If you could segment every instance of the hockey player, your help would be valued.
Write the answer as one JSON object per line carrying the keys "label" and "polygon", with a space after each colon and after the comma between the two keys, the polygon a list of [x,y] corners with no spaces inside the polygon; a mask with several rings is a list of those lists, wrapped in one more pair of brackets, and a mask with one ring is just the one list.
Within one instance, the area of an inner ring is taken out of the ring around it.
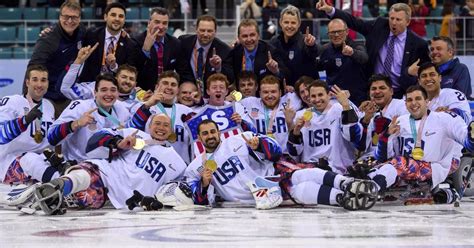
{"label": "hockey player", "polygon": [[470,107],[466,97],[463,92],[453,89],[449,88],[445,88],[441,89],[441,83],[442,77],[440,73],[438,68],[430,62],[421,65],[418,70],[418,81],[421,86],[425,89],[428,95],[429,104],[428,106],[430,110],[435,111],[451,111],[462,117],[465,121],[468,125],[472,119]]}
{"label": "hockey player", "polygon": [[163,113],[170,117],[173,132],[169,135],[169,140],[176,151],[182,156],[183,160],[188,164],[191,160],[192,155],[191,144],[192,144],[190,136],[188,132],[184,127],[184,120],[186,120],[188,114],[193,113],[192,109],[184,105],[175,102],[178,93],[179,75],[173,71],[165,71],[160,75],[156,85],[154,95],[140,108],[143,110],[142,121],[133,126],[145,131],[146,123],[149,117],[154,114]]}
{"label": "hockey player", "polygon": [[406,94],[406,107],[410,114],[394,117],[386,132],[380,136],[376,156],[378,161],[385,161],[389,158],[394,158],[369,175],[376,183],[382,192],[394,184],[397,178],[404,180],[413,180],[430,183],[432,189],[445,180],[450,172],[456,170],[460,162],[462,145],[472,152],[473,145],[472,141],[474,137],[472,127],[468,128],[462,118],[452,112],[437,112],[428,110],[428,96],[425,90],[420,85],[408,87]]}
{"label": "hockey player", "polygon": [[[245,203],[256,203],[257,209],[266,209],[278,206],[282,202],[281,190],[276,182],[270,182],[262,177],[274,175],[273,162],[277,161],[281,154],[281,149],[275,141],[265,136],[256,136],[248,132],[221,140],[217,124],[211,120],[205,120],[198,127],[199,139],[204,145],[207,151],[200,157],[196,157],[185,171],[185,176],[193,191],[193,197],[196,204],[212,204],[215,199],[215,194],[219,195],[225,201]],[[353,179],[327,171],[315,168],[290,171],[283,176],[285,182],[283,188],[298,204],[316,204],[339,205],[352,209],[372,207],[369,205],[356,203],[355,192],[361,200],[364,193],[372,194],[371,198],[373,203],[375,192],[371,192],[374,188],[369,184],[359,181],[355,184]],[[250,190],[244,187],[245,183],[249,186]],[[359,192],[355,189],[359,187]]]}
{"label": "hockey player", "polygon": [[[79,76],[82,70],[84,63],[97,47],[100,43],[96,43],[93,47],[87,46],[80,49],[74,62],[70,65],[68,70],[63,79],[60,91],[70,100],[79,100],[93,99],[94,97],[95,82],[78,82]],[[116,78],[118,82],[119,100],[126,104],[127,109],[131,112],[137,109],[140,102],[136,97],[136,80],[138,72],[135,67],[125,64],[123,64],[117,68]]]}
{"label": "hockey player", "polygon": [[259,134],[266,135],[275,139],[282,148],[283,153],[287,153],[286,144],[288,140],[289,129],[291,131],[293,119],[297,110],[301,109],[301,100],[297,97],[295,93],[288,93],[283,96],[281,94],[279,78],[272,75],[270,75],[263,78],[260,82],[260,98],[251,96],[244,99],[241,102],[246,109],[250,111],[250,117]]}
{"label": "hockey player", "polygon": [[363,102],[359,109],[364,113],[364,117],[359,120],[363,130],[361,140],[355,142],[356,146],[362,153],[359,158],[362,160],[370,160],[375,158],[374,153],[377,147],[378,142],[378,138],[381,134],[388,126],[393,117],[403,115],[408,113],[403,100],[393,99],[393,91],[390,77],[380,74],[374,74],[369,79],[369,94],[370,100]]}
{"label": "hockey player", "polygon": [[[225,107],[234,104],[234,112],[230,119],[239,125],[240,125],[242,131],[250,131],[256,134],[256,130],[248,113],[244,106],[238,102],[232,102],[225,101],[225,98],[228,93],[229,82],[227,78],[224,74],[220,73],[216,73],[207,78],[206,89],[208,96],[209,94],[209,99],[207,103],[200,108],[196,108],[194,112],[198,113],[209,105],[215,107]],[[203,146],[200,142],[195,142],[194,148],[194,152],[195,156],[199,156],[199,154],[202,154],[205,150]],[[223,137],[226,138],[230,136],[238,134],[240,132],[237,128],[233,130],[228,132],[223,132]]]}
{"label": "hockey player", "polygon": [[41,155],[46,148],[51,147],[48,141],[45,137],[54,120],[54,108],[50,101],[43,98],[48,88],[48,72],[45,66],[39,65],[32,65],[28,67],[26,74],[26,83],[27,91],[25,95],[18,95],[6,96],[0,99],[0,158],[2,159],[0,165],[0,178],[3,183],[8,184],[19,184],[32,182],[31,178],[40,181],[47,182],[53,178],[59,177],[57,168],[51,167],[50,164],[45,162],[45,157]]}
{"label": "hockey player", "polygon": [[87,151],[98,157],[102,155],[107,155],[109,149],[114,149],[114,155],[112,159],[90,159],[70,168],[67,174],[48,183],[40,185],[35,192],[38,203],[42,210],[47,214],[54,214],[61,213],[63,206],[61,206],[62,196],[72,195],[73,202],[82,207],[101,208],[109,198],[115,208],[120,209],[126,206],[126,200],[134,195],[132,191],[136,190],[146,195],[154,195],[162,185],[180,178],[186,169],[186,165],[177,152],[171,147],[167,141],[171,131],[171,120],[166,114],[159,114],[152,117],[149,126],[150,134],[145,133],[136,129],[130,128],[114,131],[103,130],[94,134],[88,142]]}
{"label": "hockey player", "polygon": [[354,148],[350,142],[360,139],[362,129],[357,125],[358,117],[355,108],[351,105],[346,93],[335,85],[332,90],[337,99],[338,103],[331,103],[327,84],[321,80],[315,80],[309,88],[310,96],[312,107],[298,111],[295,118],[293,131],[289,135],[287,146],[289,154],[294,157],[300,156],[300,161],[306,163],[324,163],[320,159],[326,160],[332,171],[337,173],[344,174],[348,166],[353,164],[355,157]]}
{"label": "hockey player", "polygon": [[[48,140],[50,144],[55,146],[61,142],[63,153],[66,159],[81,161],[87,159],[85,150],[87,141],[93,133],[103,128],[122,128],[129,125],[129,119],[131,119],[131,114],[123,102],[117,101],[118,97],[118,81],[110,74],[98,75],[95,86],[95,99],[80,100],[72,101],[60,116],[53,124],[48,134]],[[139,107],[134,117],[143,115]]]}

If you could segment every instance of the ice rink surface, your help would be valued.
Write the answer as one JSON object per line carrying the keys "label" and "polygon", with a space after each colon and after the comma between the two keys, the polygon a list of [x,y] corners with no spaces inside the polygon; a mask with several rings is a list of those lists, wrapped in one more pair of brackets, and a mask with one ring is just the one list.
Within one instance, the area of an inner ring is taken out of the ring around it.
{"label": "ice rink surface", "polygon": [[350,212],[340,208],[323,206],[301,207],[283,207],[271,210],[258,210],[248,207],[237,208],[232,206],[196,211],[176,211],[171,209],[153,212],[118,210],[111,209],[71,211],[62,216],[46,216],[39,211],[34,215],[25,215],[0,204],[0,248],[19,247],[173,247],[350,247],[474,247],[474,198],[463,198],[460,208],[449,205],[430,205],[404,206],[394,203],[378,204],[369,211]]}

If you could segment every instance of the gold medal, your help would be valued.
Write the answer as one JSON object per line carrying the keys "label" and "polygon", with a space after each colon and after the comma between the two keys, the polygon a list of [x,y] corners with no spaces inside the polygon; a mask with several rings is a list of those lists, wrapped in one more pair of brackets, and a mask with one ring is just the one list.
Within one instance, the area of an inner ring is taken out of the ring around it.
{"label": "gold medal", "polygon": [[379,134],[375,133],[374,134],[372,138],[372,145],[376,146],[378,143],[379,138]]}
{"label": "gold medal", "polygon": [[168,137],[168,141],[172,143],[176,142],[177,141],[177,137],[176,133],[172,132]]}
{"label": "gold medal", "polygon": [[204,163],[205,168],[207,168],[213,172],[217,170],[217,162],[216,164],[215,160],[206,160],[205,165]]}
{"label": "gold medal", "polygon": [[422,160],[423,156],[424,156],[424,152],[422,148],[418,147],[415,147],[412,151],[412,153],[411,154],[413,159],[418,160]]}
{"label": "gold medal", "polygon": [[268,134],[267,132],[267,136],[271,138],[275,139],[275,137],[273,133],[269,132]]}
{"label": "gold medal", "polygon": [[240,101],[242,98],[243,97],[241,92],[235,90],[230,93],[234,98],[236,101]]}
{"label": "gold medal", "polygon": [[133,149],[138,150],[140,150],[144,148],[146,144],[145,140],[138,138],[137,138],[133,147]]}
{"label": "gold medal", "polygon": [[303,115],[303,118],[305,122],[308,122],[312,119],[313,115],[312,111],[308,110],[306,110]]}
{"label": "gold medal", "polygon": [[146,91],[141,89],[140,90],[136,92],[136,99],[137,99],[142,102],[144,101],[144,97],[146,93]]}
{"label": "gold medal", "polygon": [[39,144],[40,143],[41,143],[43,139],[43,135],[42,135],[41,131],[37,130],[36,132],[35,130],[34,138],[35,142]]}

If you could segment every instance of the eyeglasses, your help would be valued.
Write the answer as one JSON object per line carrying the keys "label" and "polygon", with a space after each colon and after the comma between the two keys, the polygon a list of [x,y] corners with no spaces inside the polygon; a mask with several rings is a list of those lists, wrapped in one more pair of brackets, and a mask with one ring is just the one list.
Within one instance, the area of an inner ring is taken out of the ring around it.
{"label": "eyeglasses", "polygon": [[70,20],[74,22],[78,22],[80,18],[80,16],[73,16],[65,15],[61,14],[60,17],[62,20],[66,21]]}
{"label": "eyeglasses", "polygon": [[347,29],[342,29],[344,30],[337,30],[328,32],[328,35],[333,36],[340,35],[344,33]]}

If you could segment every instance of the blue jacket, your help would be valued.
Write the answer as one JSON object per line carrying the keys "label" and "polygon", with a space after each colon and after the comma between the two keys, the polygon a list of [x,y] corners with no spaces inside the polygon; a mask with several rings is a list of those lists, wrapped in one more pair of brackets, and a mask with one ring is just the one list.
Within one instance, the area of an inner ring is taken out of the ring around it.
{"label": "blue jacket", "polygon": [[84,34],[85,34],[85,28],[82,24],[76,29],[72,36],[67,35],[58,23],[53,27],[52,31],[39,39],[36,44],[31,58],[28,65],[39,64],[45,65],[48,68],[49,86],[45,97],[54,101],[59,100],[66,100],[66,98],[60,91],[62,80],[67,71],[68,65],[74,61],[81,46],[81,42]]}
{"label": "blue jacket", "polygon": [[471,85],[471,79],[469,71],[465,64],[460,63],[458,58],[449,61],[444,64],[439,66],[440,71],[442,76],[441,87],[444,88],[452,88],[460,91],[464,93],[467,97],[471,97],[472,90]]}

